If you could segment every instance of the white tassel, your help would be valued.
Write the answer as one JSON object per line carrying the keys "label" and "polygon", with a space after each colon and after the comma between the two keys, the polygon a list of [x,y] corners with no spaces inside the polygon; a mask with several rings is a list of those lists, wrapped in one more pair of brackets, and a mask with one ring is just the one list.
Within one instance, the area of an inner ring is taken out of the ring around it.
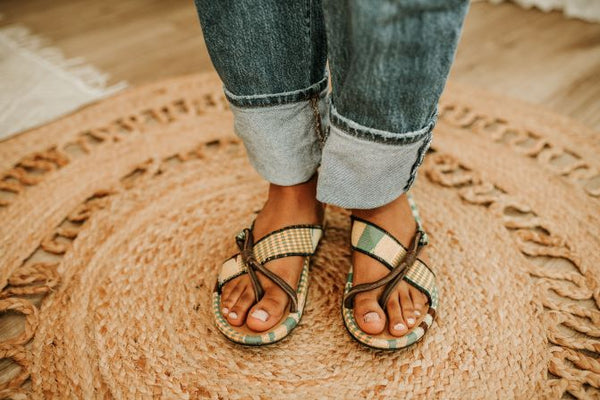
{"label": "white tassel", "polygon": [[123,89],[129,85],[124,80],[111,86],[107,86],[111,75],[102,72],[93,66],[86,63],[84,59],[79,57],[75,58],[67,59],[59,49],[48,45],[48,41],[41,37],[31,33],[28,28],[19,24],[15,24],[4,27],[0,29],[0,39],[16,48],[20,51],[27,51],[34,54],[38,58],[65,72],[65,76],[68,76],[71,80],[76,79],[78,85],[85,90],[93,93],[98,96],[104,96],[112,94]]}

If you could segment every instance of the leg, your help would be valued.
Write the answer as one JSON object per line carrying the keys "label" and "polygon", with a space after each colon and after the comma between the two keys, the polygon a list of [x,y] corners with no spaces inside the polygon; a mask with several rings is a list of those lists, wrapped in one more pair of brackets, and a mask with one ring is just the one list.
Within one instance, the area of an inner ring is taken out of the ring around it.
{"label": "leg", "polygon": [[206,44],[212,61],[224,84],[224,91],[233,113],[235,131],[242,139],[248,151],[249,159],[257,171],[267,180],[273,183],[287,186],[305,182],[314,174],[320,162],[321,154],[320,143],[322,120],[326,110],[324,98],[327,90],[326,54],[327,50],[320,1],[290,1],[282,2],[275,0],[254,1],[250,0],[195,0]]}
{"label": "leg", "polygon": [[[344,0],[341,8],[338,1],[324,0],[324,10],[329,46],[329,59],[333,86],[329,119],[330,129],[323,151],[317,194],[319,200],[352,209],[354,214],[382,226],[407,246],[416,228],[405,194],[415,181],[417,171],[430,144],[437,115],[437,102],[446,82],[468,6],[468,0],[381,0],[370,2],[355,0]],[[426,296],[403,281],[387,306],[387,315],[376,302],[377,291],[364,292],[355,299],[355,318],[365,333],[380,334],[389,318],[390,333],[398,337],[414,324],[416,314],[426,311]],[[354,283],[372,282],[389,272],[382,265],[365,255],[355,252],[353,259],[355,268]],[[422,260],[428,261],[423,253]]]}
{"label": "leg", "polygon": [[[327,109],[326,104],[327,85],[325,32],[320,1],[236,0],[195,0],[206,44],[213,63],[224,84],[224,91],[233,113],[235,133],[243,140],[251,163],[260,175],[271,183],[268,199],[256,220],[254,231],[256,240],[274,230],[291,224],[310,223],[321,223],[323,211],[322,206],[315,198],[316,188],[316,171],[321,159],[321,149]],[[284,292],[261,275],[266,294],[257,305],[248,276],[241,276],[224,286],[222,299],[229,324],[236,326],[246,325],[257,332],[267,330],[275,324],[286,308],[288,299]],[[267,267],[286,280],[292,287],[296,287],[302,264],[302,257],[289,257],[267,263]]]}

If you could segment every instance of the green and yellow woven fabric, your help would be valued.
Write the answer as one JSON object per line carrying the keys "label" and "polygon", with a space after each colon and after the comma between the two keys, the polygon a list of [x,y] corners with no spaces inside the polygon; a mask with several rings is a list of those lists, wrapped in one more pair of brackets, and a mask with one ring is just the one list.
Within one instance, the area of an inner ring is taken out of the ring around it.
{"label": "green and yellow woven fabric", "polygon": [[[354,317],[353,309],[342,306],[343,318],[349,333],[361,342],[371,347],[386,349],[395,349],[408,346],[421,339],[434,320],[439,300],[438,291],[434,272],[422,260],[418,259],[409,267],[404,279],[427,295],[429,302],[429,311],[421,323],[404,336],[392,339],[379,337],[364,333],[358,326]],[[352,217],[351,243],[353,248],[376,259],[391,270],[401,263],[407,253],[407,248],[388,232],[381,227],[359,218]],[[415,202],[411,195],[407,193],[413,214],[419,229],[422,229],[422,225]],[[351,267],[345,286],[345,295],[353,286],[353,268]],[[421,244],[428,244],[428,239],[425,233],[421,238]]]}
{"label": "green and yellow woven fabric", "polygon": [[[292,312],[280,323],[266,332],[254,334],[241,333],[237,328],[230,325],[222,313],[221,298],[221,288],[228,282],[240,276],[248,273],[248,266],[243,262],[240,252],[224,262],[218,275],[217,284],[213,293],[213,311],[217,327],[226,337],[235,342],[248,345],[260,345],[274,343],[282,339],[290,333],[300,321],[308,292],[308,280],[310,261],[310,256],[315,252],[323,233],[322,228],[316,225],[293,225],[272,232],[257,241],[253,248],[256,261],[263,265],[272,260],[289,256],[305,256],[303,267],[296,292],[298,299],[298,312]],[[243,235],[243,230],[238,235]]]}

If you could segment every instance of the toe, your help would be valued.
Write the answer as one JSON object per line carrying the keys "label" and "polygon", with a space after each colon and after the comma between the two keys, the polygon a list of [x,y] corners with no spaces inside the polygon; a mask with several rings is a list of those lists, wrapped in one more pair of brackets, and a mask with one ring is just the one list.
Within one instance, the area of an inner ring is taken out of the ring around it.
{"label": "toe", "polygon": [[226,316],[235,304],[243,292],[246,286],[243,282],[239,282],[237,279],[233,281],[229,282],[223,287],[221,297],[221,307],[222,313]]}
{"label": "toe", "polygon": [[365,333],[375,335],[381,333],[384,329],[386,320],[385,313],[379,305],[375,294],[370,292],[362,293],[356,296],[354,300],[354,316],[358,325]]}
{"label": "toe", "polygon": [[243,325],[247,315],[248,311],[254,302],[255,297],[251,287],[246,287],[242,294],[240,296],[235,304],[230,308],[228,313],[226,317],[229,323],[234,326],[239,326]]}
{"label": "toe", "polygon": [[400,302],[398,295],[394,293],[391,295],[387,305],[387,311],[390,322],[389,325],[389,332],[394,336],[402,336],[408,332],[407,324],[403,317]]}
{"label": "toe", "polygon": [[265,331],[273,327],[281,318],[288,303],[287,296],[283,293],[276,293],[272,290],[266,292],[263,298],[250,310],[247,322],[248,327],[253,330],[259,332]]}
{"label": "toe", "polygon": [[414,313],[417,319],[424,315],[427,311],[427,306],[428,300],[426,295],[422,292],[413,286],[410,286],[409,291],[410,296],[414,307]]}
{"label": "toe", "polygon": [[403,318],[409,330],[411,328],[416,324],[416,317],[414,311],[414,307],[409,291],[409,286],[407,282],[403,282],[398,286],[398,291]]}

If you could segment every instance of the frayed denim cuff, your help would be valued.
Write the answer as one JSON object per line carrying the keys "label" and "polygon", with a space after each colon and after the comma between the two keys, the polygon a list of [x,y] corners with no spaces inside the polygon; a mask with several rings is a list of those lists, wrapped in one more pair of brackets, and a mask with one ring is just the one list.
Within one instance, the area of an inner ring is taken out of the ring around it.
{"label": "frayed denim cuff", "polygon": [[234,131],[243,141],[251,164],[262,177],[272,183],[285,186],[294,185],[308,181],[316,171],[321,161],[321,151],[324,140],[324,127],[328,126],[327,81],[327,72],[324,79],[304,89],[284,93],[264,95],[240,96],[233,95],[225,87],[224,90],[234,117]]}
{"label": "frayed denim cuff", "polygon": [[410,189],[416,178],[418,168],[421,164],[433,138],[433,128],[437,120],[437,111],[424,128],[412,132],[398,133],[378,130],[362,126],[338,114],[331,104],[329,119],[329,132],[323,150],[317,190],[317,199],[322,202],[350,209],[372,209],[389,203]]}

